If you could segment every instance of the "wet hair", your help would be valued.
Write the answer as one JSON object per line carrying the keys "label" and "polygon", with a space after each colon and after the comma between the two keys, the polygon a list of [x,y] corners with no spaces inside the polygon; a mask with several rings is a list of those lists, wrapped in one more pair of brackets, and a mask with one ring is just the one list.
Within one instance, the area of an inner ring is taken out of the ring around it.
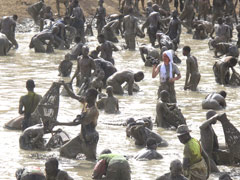
{"label": "wet hair", "polygon": [[212,110],[209,110],[206,114],[206,118],[207,120],[211,118],[212,117],[217,114],[216,111]]}
{"label": "wet hair", "polygon": [[188,52],[189,54],[191,52],[191,48],[189,46],[185,46],[184,45],[183,50]]}
{"label": "wet hair", "polygon": [[103,155],[101,154],[111,154],[112,153],[110,149],[105,149],[99,154]]}
{"label": "wet hair", "polygon": [[140,71],[134,74],[134,80],[137,82],[142,81],[140,80],[144,79],[144,73],[141,71]]}
{"label": "wet hair", "polygon": [[220,17],[217,19],[218,23],[218,24],[222,24],[223,23],[223,19]]}
{"label": "wet hair", "polygon": [[77,38],[76,36],[74,40],[77,44],[78,43],[81,41],[81,37],[77,36]]}
{"label": "wet hair", "polygon": [[230,65],[233,67],[237,64],[237,59],[233,57],[229,60]]}
{"label": "wet hair", "polygon": [[147,147],[151,147],[153,145],[157,144],[156,140],[153,138],[148,138],[146,143]]}
{"label": "wet hair", "polygon": [[177,173],[182,171],[182,164],[180,160],[176,159],[177,160],[173,160],[170,164],[170,170],[173,171],[177,172]]}
{"label": "wet hair", "polygon": [[220,91],[219,94],[225,98],[226,98],[227,93],[224,91]]}
{"label": "wet hair", "polygon": [[160,92],[160,96],[163,97],[169,97],[169,92],[165,90],[163,90]]}
{"label": "wet hair", "polygon": [[113,87],[111,86],[107,86],[106,90],[107,94],[109,92],[113,92]]}
{"label": "wet hair", "polygon": [[28,79],[30,80],[27,80],[26,84],[26,88],[29,90],[33,90],[35,88],[35,84],[33,80],[32,79]]}
{"label": "wet hair", "polygon": [[14,14],[13,17],[13,19],[17,20],[18,19],[18,15]]}
{"label": "wet hair", "polygon": [[46,163],[44,164],[49,163],[53,165],[54,165],[57,169],[59,164],[57,158],[52,158],[48,159]]}
{"label": "wet hair", "polygon": [[159,6],[157,4],[153,4],[152,8],[153,8],[154,11],[158,11],[159,10]]}
{"label": "wet hair", "polygon": [[89,94],[89,96],[93,97],[95,100],[97,98],[98,92],[96,89],[92,88],[91,88],[87,90],[87,94]]}

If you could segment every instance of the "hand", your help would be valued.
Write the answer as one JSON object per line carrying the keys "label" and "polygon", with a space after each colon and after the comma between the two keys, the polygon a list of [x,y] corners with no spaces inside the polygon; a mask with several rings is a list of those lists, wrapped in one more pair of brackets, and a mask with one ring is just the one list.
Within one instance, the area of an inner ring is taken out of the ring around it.
{"label": "hand", "polygon": [[170,77],[169,82],[173,83],[175,80],[175,78],[171,78]]}

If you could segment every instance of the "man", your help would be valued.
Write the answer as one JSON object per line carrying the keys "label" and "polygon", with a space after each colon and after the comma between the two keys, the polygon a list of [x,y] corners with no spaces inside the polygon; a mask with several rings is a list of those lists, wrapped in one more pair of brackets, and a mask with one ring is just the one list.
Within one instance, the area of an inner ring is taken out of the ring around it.
{"label": "man", "polygon": [[129,15],[124,16],[123,23],[123,31],[126,44],[126,47],[130,50],[135,50],[135,38],[137,34],[137,33],[139,30],[138,24],[138,20],[133,14],[133,8],[129,8],[131,9],[128,11],[130,11]]}
{"label": "man", "polygon": [[236,58],[231,56],[227,56],[222,60],[216,61],[214,65],[213,66],[213,70],[215,77],[215,81],[220,84],[225,85],[229,84],[230,82],[231,77],[229,69],[231,68],[234,74],[234,71],[235,73],[234,67],[237,63],[237,59]]}
{"label": "man", "polygon": [[180,43],[181,27],[181,23],[177,16],[178,14],[177,10],[176,10],[172,12],[172,18],[169,24],[168,31],[167,30],[166,35],[168,35],[173,42],[174,44],[174,50],[176,50],[179,43]]}
{"label": "man", "polygon": [[207,109],[220,110],[225,108],[226,107],[226,103],[225,99],[227,94],[225,91],[221,91],[218,93],[211,93],[206,96],[202,103],[202,107],[203,109]]}
{"label": "man", "polygon": [[16,50],[18,48],[18,44],[15,38],[16,20],[17,22],[18,16],[16,15],[11,16],[13,17],[7,16],[2,18],[0,22],[0,27],[1,33],[5,34],[9,40],[15,47]]}
{"label": "man", "polygon": [[[53,46],[54,42],[55,38],[56,40],[56,35],[57,35],[59,31],[58,27],[54,27],[52,30],[48,30],[42,31],[39,33],[33,36],[29,45],[29,49],[34,48],[35,52],[40,53],[50,53],[54,52]],[[47,46],[45,49],[44,45],[48,45]]]}
{"label": "man", "polygon": [[16,171],[15,174],[17,180],[46,180],[46,178],[42,171],[41,172],[40,168],[30,167],[32,168],[21,168]]}
{"label": "man", "polygon": [[190,134],[191,131],[189,130],[187,125],[180,125],[177,130],[177,135],[179,140],[183,145],[184,143],[184,149],[183,156],[184,154],[183,161],[183,165],[184,175],[190,180],[204,180],[208,179],[210,167],[209,166],[209,159],[206,153],[202,148],[199,142],[199,141],[194,138],[191,137]]}
{"label": "man", "polygon": [[[218,19],[218,25],[216,26],[215,27],[210,35],[210,37],[214,40],[210,40],[209,42],[212,47],[215,48],[216,44],[220,43],[221,42],[228,42],[230,40],[231,36],[230,31],[231,31],[230,26],[229,26],[224,23],[223,24],[223,20],[220,16]],[[213,35],[215,31],[215,38],[213,38]]]}
{"label": "man", "polygon": [[72,180],[74,179],[70,177],[67,172],[59,169],[58,167],[59,163],[57,159],[55,158],[50,158],[50,160],[49,158],[45,164],[46,180]]}
{"label": "man", "polygon": [[[101,154],[99,158],[98,159],[98,163],[95,165],[93,175],[93,179],[100,179],[119,180],[130,180],[131,178],[131,173],[129,164],[127,160],[124,156],[117,154],[113,154],[110,149],[105,149]],[[105,175],[106,177],[104,178],[101,176]],[[102,169],[98,169],[102,167],[104,168]]]}
{"label": "man", "polygon": [[96,25],[97,23],[97,28],[98,36],[102,31],[102,29],[106,23],[105,19],[106,15],[106,10],[103,6],[104,0],[98,0],[98,3],[99,7],[97,8],[96,13],[94,17],[96,17],[97,20]]}
{"label": "man", "polygon": [[45,132],[44,127],[42,124],[38,124],[31,126],[24,130],[19,139],[19,145],[21,149],[28,150],[46,150],[44,143],[44,141],[43,136]]}
{"label": "man", "polygon": [[157,159],[161,159],[163,158],[161,154],[160,154],[156,151],[157,147],[157,143],[155,139],[151,138],[149,138],[148,140],[147,138],[146,149],[144,149],[137,154],[134,158],[137,160],[148,160]]}
{"label": "man", "polygon": [[156,37],[156,34],[158,30],[162,30],[162,26],[163,26],[162,24],[160,15],[158,11],[159,11],[159,6],[156,4],[154,4],[153,7],[153,12],[149,15],[147,19],[143,25],[141,30],[142,30],[143,33],[144,31],[144,30],[147,26],[147,32],[149,36],[150,42],[154,48],[155,45]]}
{"label": "man", "polygon": [[181,21],[185,20],[187,21],[183,24],[187,29],[187,33],[192,33],[192,22],[194,18],[195,13],[194,12],[193,0],[185,0],[184,3],[184,8],[182,12],[179,17],[179,18]]}
{"label": "man", "polygon": [[159,177],[155,180],[186,180],[188,179],[184,176],[183,175],[183,171],[182,164],[180,160],[176,159],[177,160],[173,160],[170,165],[170,173],[167,173],[162,176]]}
{"label": "man", "polygon": [[77,63],[77,68],[71,80],[72,83],[75,77],[77,77],[77,86],[80,87],[84,82],[89,84],[92,73],[92,70],[96,71],[95,70],[95,64],[93,59],[88,55],[89,53],[89,48],[87,46],[83,46],[82,49],[82,56],[78,58]]}
{"label": "man", "polygon": [[177,105],[174,103],[169,103],[170,99],[169,97],[169,93],[165,90],[164,90],[160,92],[161,102],[160,99],[156,106],[156,122],[158,127],[169,128],[175,127],[176,129],[179,125],[183,124],[186,124],[185,118],[183,116],[180,109],[178,109]]}
{"label": "man", "polygon": [[82,55],[82,51],[83,43],[81,43],[81,38],[79,37],[75,37],[75,45],[71,48],[71,52],[66,54],[65,57],[68,56],[68,59],[71,60],[77,60],[78,56]]}
{"label": "man", "polygon": [[112,42],[108,41],[106,41],[104,36],[103,34],[99,34],[98,37],[98,41],[101,45],[96,48],[98,49],[96,49],[98,53],[101,52],[100,57],[107,61],[111,62],[114,66],[115,63],[114,60],[112,56],[113,51],[118,51],[118,49]]}
{"label": "man", "polygon": [[84,43],[85,43],[84,26],[85,21],[85,17],[81,8],[79,5],[79,4],[78,0],[74,0],[73,3],[73,8],[71,16],[72,21],[73,19],[73,24],[72,24],[77,30],[77,36],[81,37],[81,42]]}
{"label": "man", "polygon": [[150,47],[144,44],[142,44],[139,48],[140,54],[142,59],[145,64],[145,66],[150,66],[151,68],[153,64],[153,60],[151,59],[157,60],[155,61],[159,63],[160,61],[160,55],[157,49],[156,49],[152,47]]}
{"label": "man", "polygon": [[27,95],[23,96],[21,96],[19,103],[19,114],[24,114],[24,119],[22,123],[22,129],[23,131],[27,128],[32,125],[31,122],[29,122],[31,115],[31,113],[33,113],[41,99],[42,99],[42,96],[34,92],[35,84],[33,80],[29,79],[26,83],[26,87],[28,91]]}
{"label": "man", "polygon": [[200,126],[201,144],[202,146],[209,158],[210,162],[211,169],[210,167],[211,172],[220,172],[216,165],[216,164],[213,159],[213,152],[217,151],[219,148],[219,146],[217,136],[214,131],[212,127],[212,125],[216,124],[218,116],[216,112],[212,110],[209,110],[206,114],[206,118],[207,120],[201,124],[203,125]]}
{"label": "man", "polygon": [[101,98],[98,102],[97,100],[97,105],[98,109],[104,109],[105,113],[112,114],[120,113],[119,112],[119,108],[118,99],[113,96],[113,88],[110,86],[109,85],[106,89],[106,92],[108,96],[106,97]]}
{"label": "man", "polygon": [[[155,78],[159,73],[160,75],[160,85],[158,91],[158,98],[160,98],[160,92],[163,90],[167,90],[170,95],[170,103],[176,103],[176,93],[174,87],[174,83],[175,81],[180,79],[181,77],[180,71],[179,70],[176,64],[173,63],[173,56],[171,50],[168,50],[163,53],[163,59],[164,63],[160,65],[154,65],[152,71],[152,78]],[[177,75],[177,77],[174,76]]]}
{"label": "man", "polygon": [[127,71],[122,71],[114,73],[114,74],[107,79],[107,85],[113,87],[113,93],[116,94],[123,95],[124,93],[124,91],[121,85],[126,82],[128,85],[128,95],[133,95],[133,86],[134,82],[140,82],[144,77],[144,73],[141,71],[140,71],[136,73],[131,72],[133,71],[129,71],[125,70]]}
{"label": "man", "polygon": [[80,102],[84,104],[84,107],[82,113],[76,117],[76,119],[72,122],[68,122],[64,123],[60,122],[56,122],[56,125],[75,126],[81,124],[81,131],[79,135],[71,140],[62,147],[60,149],[60,155],[64,157],[71,158],[76,158],[76,157],[79,153],[83,153],[86,157],[87,159],[91,160],[95,160],[96,158],[96,152],[97,144],[99,139],[99,135],[97,131],[96,130],[97,122],[99,114],[98,110],[95,104],[96,102],[97,95],[98,93],[96,89],[89,89],[87,90],[85,98],[84,98],[80,96],[76,96],[68,87],[64,82],[63,84],[64,86],[68,92],[71,97],[78,100]]}
{"label": "man", "polygon": [[5,34],[1,33],[0,34],[0,56],[6,56],[10,49],[11,49],[12,45],[12,44],[6,36]]}
{"label": "man", "polygon": [[198,63],[196,57],[192,56],[191,57],[190,51],[191,53],[191,48],[188,46],[184,46],[183,49],[183,55],[186,56],[187,56],[186,63],[186,78],[184,88],[184,90],[191,89],[189,90],[196,91],[197,89],[197,87],[200,81],[201,76],[199,72],[198,65]]}

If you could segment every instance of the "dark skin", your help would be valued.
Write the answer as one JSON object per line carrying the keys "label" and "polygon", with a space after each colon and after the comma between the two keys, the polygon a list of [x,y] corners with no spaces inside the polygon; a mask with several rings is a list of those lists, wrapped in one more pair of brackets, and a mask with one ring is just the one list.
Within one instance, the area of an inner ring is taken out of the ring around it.
{"label": "dark skin", "polygon": [[[207,178],[205,179],[208,179],[210,170],[209,167],[210,169],[210,164],[208,156],[204,150],[202,148],[201,154],[205,161],[207,165],[208,172],[207,174]],[[188,133],[178,136],[179,141],[183,144],[186,144],[191,138],[190,134]],[[183,158],[183,169],[186,170],[190,167],[190,159],[186,158]]]}
{"label": "dark skin", "polygon": [[82,50],[82,57],[79,58],[77,62],[78,62],[76,71],[74,75],[71,80],[71,83],[75,77],[80,73],[81,75],[81,77],[85,77],[90,78],[92,73],[90,72],[93,70],[95,70],[95,64],[93,59],[88,55],[89,51],[88,47],[83,47]]}

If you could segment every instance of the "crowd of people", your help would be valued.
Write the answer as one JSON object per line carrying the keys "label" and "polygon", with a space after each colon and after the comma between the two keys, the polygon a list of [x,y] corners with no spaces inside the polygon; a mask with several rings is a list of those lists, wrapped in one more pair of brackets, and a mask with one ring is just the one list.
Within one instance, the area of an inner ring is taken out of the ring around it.
{"label": "crowd of people", "polygon": [[[101,136],[96,129],[101,110],[109,114],[116,114],[121,113],[118,98],[114,95],[124,95],[134,96],[141,88],[136,84],[144,79],[145,73],[141,71],[135,72],[125,69],[117,70],[115,66],[114,51],[123,51],[117,45],[119,37],[125,40],[124,50],[137,51],[136,37],[145,38],[145,28],[149,37],[149,44],[140,44],[139,49],[140,55],[145,65],[152,67],[152,78],[159,77],[159,87],[156,95],[157,99],[155,124],[167,130],[174,130],[179,140],[184,146],[182,163],[178,158],[170,163],[170,172],[156,178],[160,180],[176,179],[203,180],[208,179],[211,173],[220,172],[217,165],[235,165],[239,163],[240,155],[240,133],[227,117],[226,113],[218,114],[215,110],[225,109],[227,105],[225,99],[228,93],[224,91],[209,93],[202,102],[202,109],[208,109],[206,120],[200,127],[201,142],[193,137],[182,112],[178,106],[175,85],[182,76],[177,64],[182,63],[174,51],[179,49],[180,39],[183,27],[192,35],[194,39],[202,40],[210,37],[208,44],[216,58],[224,56],[221,60],[216,61],[212,68],[216,83],[226,86],[240,86],[240,76],[234,68],[238,62],[240,35],[240,26],[237,19],[236,6],[238,1],[234,4],[233,0],[198,0],[174,0],[173,5],[167,0],[148,1],[145,9],[145,0],[141,0],[143,12],[139,10],[138,0],[119,0],[119,14],[110,15],[107,18],[107,10],[104,6],[104,0],[98,0],[98,6],[92,19],[88,21],[85,17],[78,0],[64,1],[66,8],[65,16],[55,20],[51,7],[46,5],[43,0],[29,6],[27,11],[34,21],[39,30],[32,38],[28,47],[38,53],[53,53],[55,49],[64,50],[71,48],[59,65],[58,71],[63,80],[53,83],[48,92],[42,97],[34,91],[35,83],[32,79],[27,80],[26,85],[28,93],[20,98],[19,105],[19,114],[23,115],[23,119],[16,119],[22,131],[19,141],[20,148],[26,150],[49,150],[58,147],[60,152],[60,156],[68,158],[76,158],[78,154],[84,154],[87,160],[97,161],[92,174],[92,179],[125,180],[131,179],[131,169],[127,159],[124,155],[112,153],[111,149],[105,149],[97,156],[97,145]],[[162,136],[153,130],[153,123],[151,118],[136,119],[131,118],[121,125],[126,126],[126,136],[134,139],[136,145],[144,148],[133,158],[137,160],[145,160],[160,159],[164,157],[157,151],[157,147],[162,147],[167,149],[168,143]],[[58,169],[58,158],[50,158],[45,164],[45,176],[40,170],[23,168],[16,171],[17,180],[68,180],[72,179],[67,172]],[[5,56],[13,46],[17,50],[19,46],[15,36],[17,15],[3,17],[0,21],[0,55]],[[186,44],[182,49],[182,53],[186,58],[186,71],[184,91],[198,91],[198,85],[202,78],[199,70],[198,57],[192,55],[190,45]],[[82,104],[83,108],[81,113],[71,122],[58,122],[57,117],[60,95],[69,96]],[[64,140],[61,134],[62,130],[53,130],[57,126],[76,126],[81,125],[81,131],[75,138]],[[220,147],[212,125],[218,121],[222,124],[226,142],[226,147]],[[92,27],[94,23],[94,18],[96,20],[98,46],[91,52],[85,36],[93,36]],[[46,133],[52,133],[52,138],[46,143],[43,137]],[[77,68],[71,77],[73,61],[77,61]],[[232,178],[227,174],[223,174],[219,179],[227,180]],[[233,33],[235,27],[238,33],[238,39],[234,39]],[[74,92],[73,84],[74,78],[79,92]],[[58,15],[60,1],[57,1]],[[106,95],[102,89],[106,89]],[[63,90],[59,93],[61,86]],[[140,15],[144,12],[144,17]],[[57,141],[52,140],[57,137]]]}

